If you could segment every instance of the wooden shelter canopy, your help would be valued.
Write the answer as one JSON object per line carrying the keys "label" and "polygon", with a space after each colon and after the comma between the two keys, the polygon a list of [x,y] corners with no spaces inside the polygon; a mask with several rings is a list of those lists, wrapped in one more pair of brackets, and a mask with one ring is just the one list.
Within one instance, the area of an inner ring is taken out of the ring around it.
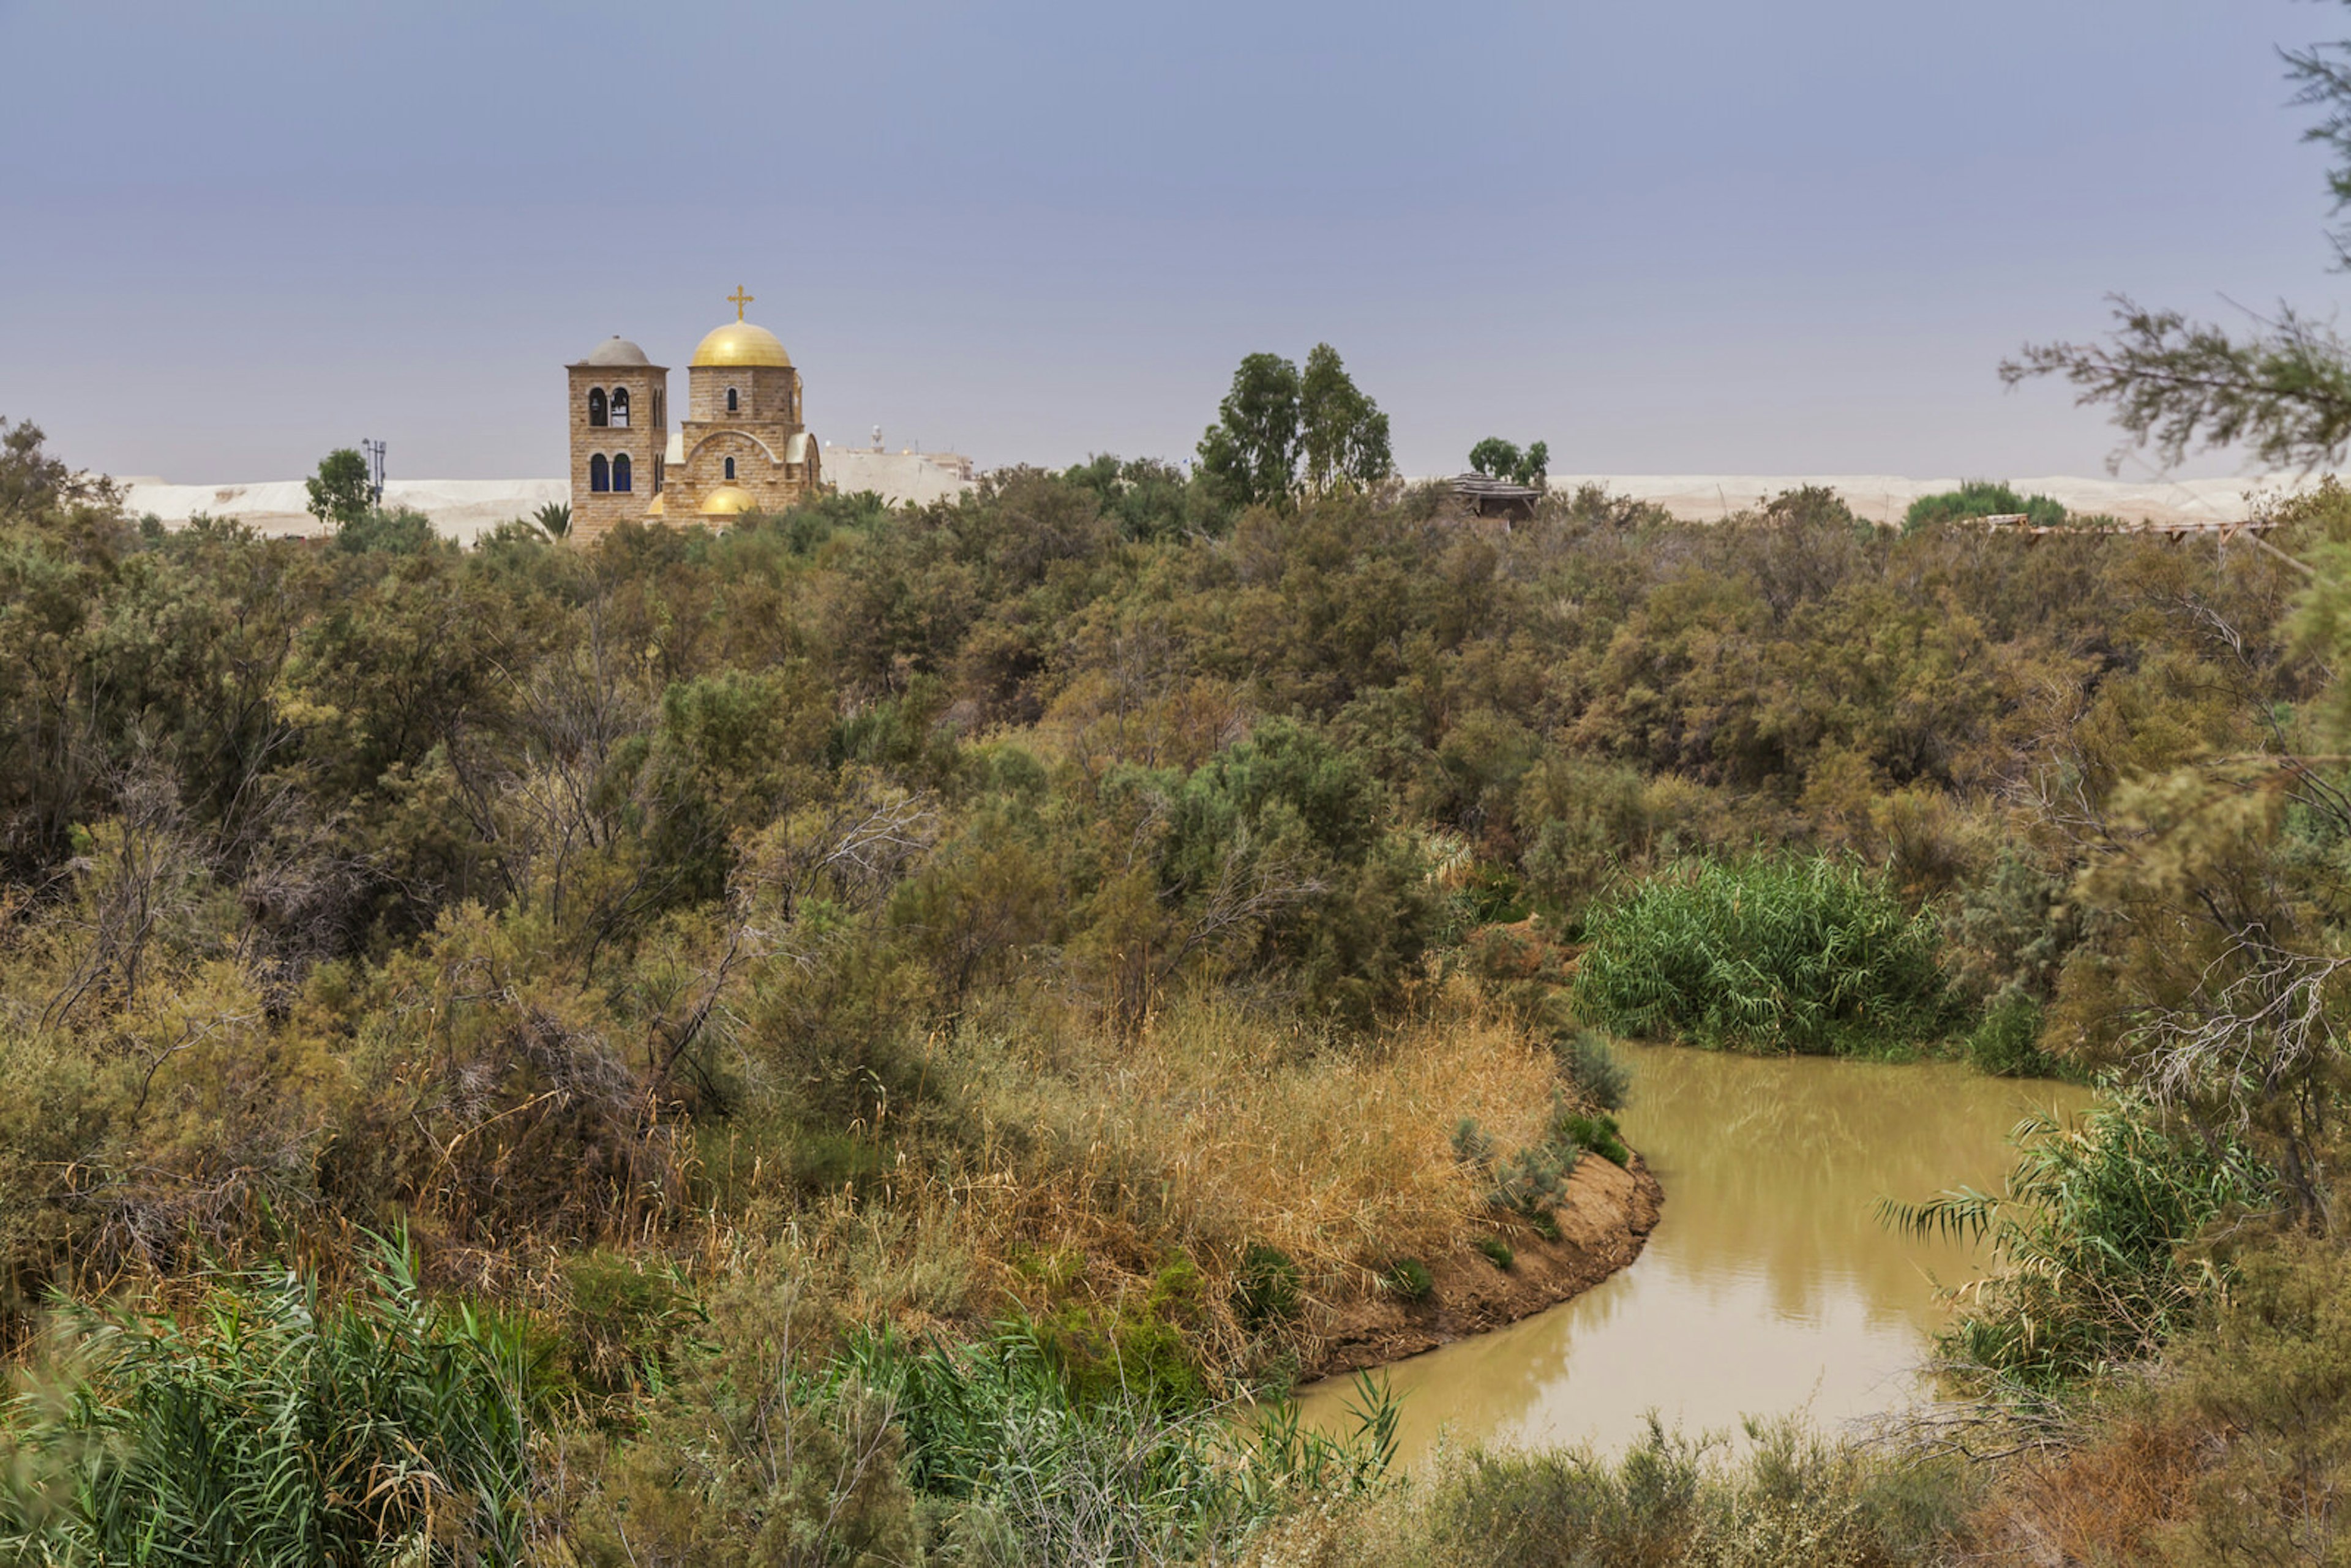
{"label": "wooden shelter canopy", "polygon": [[1458,474],[1451,483],[1456,496],[1468,504],[1475,516],[1531,518],[1544,491],[1535,487],[1518,485],[1474,472]]}

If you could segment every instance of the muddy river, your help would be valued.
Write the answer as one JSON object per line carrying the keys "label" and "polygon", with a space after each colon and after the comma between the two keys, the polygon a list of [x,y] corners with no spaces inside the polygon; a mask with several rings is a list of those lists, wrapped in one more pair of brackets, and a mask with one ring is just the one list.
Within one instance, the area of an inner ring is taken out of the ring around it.
{"label": "muddy river", "polygon": [[[2078,1112],[2089,1093],[2053,1083],[1993,1080],[1946,1064],[1883,1065],[1814,1058],[1756,1059],[1678,1047],[1621,1047],[1635,1073],[1633,1100],[1619,1120],[1665,1187],[1663,1218],[1636,1263],[1583,1296],[1520,1322],[1389,1366],[1384,1373],[1403,1399],[1402,1458],[1410,1463],[1445,1427],[1461,1443],[1622,1448],[1651,1409],[1691,1430],[1732,1430],[1742,1416],[1804,1411],[1824,1427],[1886,1410],[1917,1396],[1919,1364],[1941,1313],[1936,1286],[1968,1279],[1978,1260],[1959,1244],[1907,1240],[1881,1225],[1875,1211],[1882,1196],[1915,1199],[1959,1183],[1994,1190],[2011,1162],[2005,1135],[2031,1110]],[[1338,1422],[1348,1389],[1335,1380],[1300,1391],[1310,1420]]]}

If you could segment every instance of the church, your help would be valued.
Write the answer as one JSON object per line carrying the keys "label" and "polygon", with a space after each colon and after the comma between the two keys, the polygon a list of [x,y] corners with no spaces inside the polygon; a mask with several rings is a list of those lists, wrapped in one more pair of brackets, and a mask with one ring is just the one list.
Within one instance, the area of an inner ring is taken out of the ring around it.
{"label": "church", "polygon": [[638,345],[616,335],[568,367],[572,539],[590,543],[623,519],[724,522],[746,511],[781,511],[822,486],[819,445],[804,424],[799,376],[779,340],[743,317],[752,297],[739,287],[728,298],[738,317],[709,332],[695,349],[688,368],[687,405],[674,439],[669,430],[666,403],[667,367],[653,364]]}

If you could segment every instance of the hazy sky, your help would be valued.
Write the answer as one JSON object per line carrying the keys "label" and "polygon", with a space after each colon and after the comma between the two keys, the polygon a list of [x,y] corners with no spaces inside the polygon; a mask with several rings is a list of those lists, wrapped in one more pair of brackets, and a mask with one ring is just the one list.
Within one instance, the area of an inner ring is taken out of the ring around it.
{"label": "hazy sky", "polygon": [[196,482],[290,477],[361,434],[387,439],[395,476],[535,476],[563,471],[562,364],[617,331],[678,368],[742,282],[802,369],[820,437],[959,447],[987,464],[1190,452],[1242,353],[1332,343],[1390,416],[1407,472],[1453,471],[1479,435],[1549,439],[1557,472],[2097,473],[2111,432],[2051,384],[2005,392],[1993,367],[2022,340],[2095,332],[2109,290],[2220,315],[2286,298],[2325,312],[2351,281],[2329,271],[2323,153],[2302,144],[2274,47],[2351,32],[2351,12],[2294,0],[1596,0],[1403,5],[1368,0],[1042,4],[156,3],[0,1],[0,415],[34,417],[76,464]]}

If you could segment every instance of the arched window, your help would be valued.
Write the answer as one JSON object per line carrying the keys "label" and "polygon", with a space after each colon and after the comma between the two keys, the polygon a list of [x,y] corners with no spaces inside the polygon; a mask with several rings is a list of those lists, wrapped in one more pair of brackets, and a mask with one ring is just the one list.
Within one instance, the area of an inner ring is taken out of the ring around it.
{"label": "arched window", "polygon": [[611,426],[625,428],[630,424],[630,402],[628,391],[617,387],[611,392],[610,402],[609,422]]}
{"label": "arched window", "polygon": [[590,391],[588,397],[588,419],[590,426],[602,427],[608,423],[606,394],[601,388],[594,388]]}
{"label": "arched window", "polygon": [[611,489],[615,492],[629,492],[632,489],[631,458],[624,453],[615,456],[611,464]]}
{"label": "arched window", "polygon": [[653,392],[653,420],[656,428],[665,423],[665,394],[663,389],[656,385]]}
{"label": "arched window", "polygon": [[737,462],[733,456],[728,456],[724,459],[724,478],[731,482],[737,478]]}
{"label": "arched window", "polygon": [[653,490],[657,495],[664,491],[665,480],[665,463],[664,455],[657,453],[653,457]]}
{"label": "arched window", "polygon": [[610,471],[607,459],[601,453],[591,455],[589,468],[590,476],[590,489],[597,494],[610,491]]}
{"label": "arched window", "polygon": [[738,392],[737,388],[729,387],[726,392],[726,411],[731,413],[738,412],[739,406]]}

